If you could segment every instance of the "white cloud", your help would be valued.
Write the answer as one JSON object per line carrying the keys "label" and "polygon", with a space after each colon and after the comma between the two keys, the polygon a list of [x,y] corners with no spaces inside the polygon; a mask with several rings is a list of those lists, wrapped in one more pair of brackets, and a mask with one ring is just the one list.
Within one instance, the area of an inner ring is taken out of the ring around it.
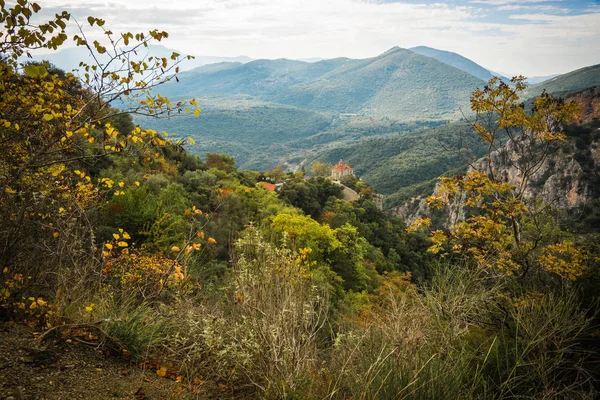
{"label": "white cloud", "polygon": [[495,10],[504,11],[533,11],[546,12],[565,13],[570,10],[567,8],[559,7],[551,5],[537,5],[533,4],[527,5],[520,5],[515,4],[511,5],[507,5],[499,6]]}
{"label": "white cloud", "polygon": [[[407,47],[424,45],[457,52],[493,70],[508,71],[530,75],[545,75],[564,72],[586,65],[600,63],[600,12],[581,16],[566,16],[545,14],[540,10],[529,10],[527,14],[515,14],[512,23],[484,23],[482,18],[486,12],[473,3],[484,3],[498,5],[522,5],[523,1],[493,0],[480,0],[458,7],[442,4],[385,3],[366,0],[208,0],[185,1],[131,0],[122,3],[98,0],[48,0],[41,6],[71,10],[82,19],[89,14],[107,19],[107,24],[114,32],[147,30],[152,27],[169,31],[171,37],[164,45],[192,54],[229,56],[246,55],[256,58],[352,57],[357,58],[374,56],[394,46]],[[527,5],[534,5],[539,1],[529,0]]]}
{"label": "white cloud", "polygon": [[542,3],[555,2],[559,2],[563,0],[471,0],[471,3],[483,4],[492,5],[498,5],[500,6],[510,4],[525,4],[523,3],[529,4]]}

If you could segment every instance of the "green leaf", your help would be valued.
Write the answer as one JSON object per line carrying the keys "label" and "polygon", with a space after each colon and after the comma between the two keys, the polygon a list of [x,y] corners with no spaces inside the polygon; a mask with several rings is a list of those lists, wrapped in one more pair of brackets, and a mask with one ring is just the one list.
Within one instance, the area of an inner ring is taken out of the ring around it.
{"label": "green leaf", "polygon": [[29,65],[24,68],[26,76],[33,78],[38,77],[45,77],[48,73],[48,72],[44,65]]}

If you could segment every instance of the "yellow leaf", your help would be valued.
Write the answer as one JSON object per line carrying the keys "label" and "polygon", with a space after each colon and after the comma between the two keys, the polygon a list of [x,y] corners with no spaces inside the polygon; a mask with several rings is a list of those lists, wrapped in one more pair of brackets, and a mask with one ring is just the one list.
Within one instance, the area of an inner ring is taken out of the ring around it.
{"label": "yellow leaf", "polygon": [[55,118],[54,117],[52,114],[44,114],[43,116],[44,120],[49,121],[50,121]]}
{"label": "yellow leaf", "polygon": [[58,238],[59,236],[59,232],[54,232],[53,234],[54,238]]}
{"label": "yellow leaf", "polygon": [[166,367],[162,367],[156,371],[156,374],[160,377],[165,377],[167,372],[167,368]]}
{"label": "yellow leaf", "polygon": [[120,241],[117,243],[119,247],[128,247],[128,243],[123,241]]}
{"label": "yellow leaf", "polygon": [[181,249],[177,246],[172,246],[171,249],[172,252],[179,252],[180,250]]}
{"label": "yellow leaf", "polygon": [[4,191],[9,194],[15,194],[16,192],[17,191],[8,187],[6,187]]}
{"label": "yellow leaf", "polygon": [[91,313],[93,310],[95,306],[94,302],[93,304],[92,302],[90,305],[85,307],[86,311]]}
{"label": "yellow leaf", "polygon": [[120,237],[120,235],[116,233],[114,233],[111,235],[115,238],[114,239],[118,240]]}
{"label": "yellow leaf", "polygon": [[122,236],[124,240],[125,239],[131,239],[130,235],[126,232],[123,232]]}
{"label": "yellow leaf", "polygon": [[198,117],[200,114],[200,110],[198,107],[196,110],[195,108],[194,115],[196,117]]}
{"label": "yellow leaf", "polygon": [[111,250],[113,249],[113,245],[109,243],[107,243],[105,244],[106,248],[109,248],[107,249]]}
{"label": "yellow leaf", "polygon": [[209,244],[215,244],[217,243],[215,239],[211,237],[209,237],[207,241],[208,241]]}
{"label": "yellow leaf", "polygon": [[124,182],[119,182],[118,184],[121,188],[124,187]]}
{"label": "yellow leaf", "polygon": [[139,187],[140,186],[140,182],[136,181],[135,184],[135,185]]}

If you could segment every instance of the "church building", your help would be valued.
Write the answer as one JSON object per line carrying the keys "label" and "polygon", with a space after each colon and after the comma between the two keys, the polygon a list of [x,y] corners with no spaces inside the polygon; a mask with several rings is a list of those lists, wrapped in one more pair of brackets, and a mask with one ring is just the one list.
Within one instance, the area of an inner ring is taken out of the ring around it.
{"label": "church building", "polygon": [[331,177],[334,180],[339,180],[343,177],[345,176],[352,175],[353,171],[351,167],[346,163],[341,160],[340,160],[338,164],[337,164],[332,168],[332,172]]}

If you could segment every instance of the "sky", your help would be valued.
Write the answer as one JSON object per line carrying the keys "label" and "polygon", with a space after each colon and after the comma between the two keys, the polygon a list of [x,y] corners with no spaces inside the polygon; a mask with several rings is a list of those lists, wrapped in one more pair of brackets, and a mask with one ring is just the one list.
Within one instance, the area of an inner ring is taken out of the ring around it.
{"label": "sky", "polygon": [[[129,0],[125,1],[79,0],[36,0],[42,7],[41,15],[46,16],[65,9],[83,23],[88,15],[106,19],[106,26],[114,32],[147,30],[153,28],[168,31],[170,35],[164,46],[193,55],[232,56],[246,55],[252,58],[328,58],[339,57],[362,58],[373,57],[395,46],[406,48],[422,45],[458,53],[497,73],[509,75],[541,76],[564,73],[586,66],[600,63],[600,0],[553,0],[549,1],[527,0],[308,0]],[[88,26],[89,36],[101,35]]]}

